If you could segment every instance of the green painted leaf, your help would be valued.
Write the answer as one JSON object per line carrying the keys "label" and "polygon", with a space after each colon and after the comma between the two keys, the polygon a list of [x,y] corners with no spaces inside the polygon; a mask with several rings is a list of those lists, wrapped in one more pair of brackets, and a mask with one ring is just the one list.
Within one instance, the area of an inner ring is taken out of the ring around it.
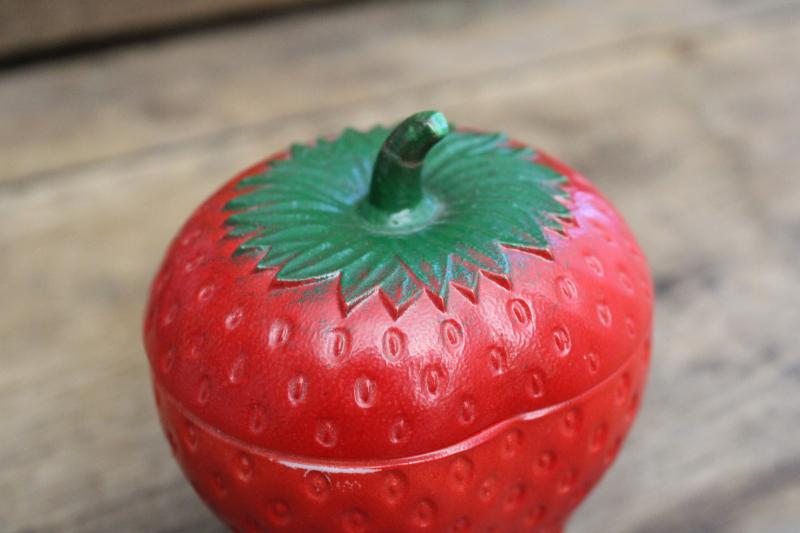
{"label": "green painted leaf", "polygon": [[315,145],[293,145],[290,159],[275,161],[264,172],[248,177],[239,184],[239,194],[225,207],[232,212],[227,221],[232,235],[245,237],[236,253],[259,253],[259,268],[278,268],[277,279],[284,281],[311,281],[339,276],[343,297],[350,306],[380,288],[397,308],[428,290],[446,300],[451,282],[476,291],[480,271],[507,277],[510,271],[504,245],[522,248],[547,249],[546,228],[560,229],[559,217],[569,217],[569,211],[560,200],[568,196],[563,189],[564,177],[535,161],[531,149],[510,147],[505,135],[453,131],[430,150],[422,166],[422,183],[426,195],[433,198],[439,207],[427,223],[408,232],[379,229],[361,216],[359,207],[368,194],[371,175],[377,155],[390,130],[380,127],[364,132],[347,129],[336,139],[319,139]]}

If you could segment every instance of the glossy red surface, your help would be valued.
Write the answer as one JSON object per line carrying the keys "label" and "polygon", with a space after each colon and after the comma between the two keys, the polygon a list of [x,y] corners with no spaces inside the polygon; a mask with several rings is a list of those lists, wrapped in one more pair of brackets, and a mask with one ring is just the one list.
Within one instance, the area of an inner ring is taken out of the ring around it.
{"label": "glossy red surface", "polygon": [[256,257],[231,257],[241,239],[228,237],[223,207],[234,195],[236,182],[268,165],[263,162],[233,179],[194,213],[172,244],[154,283],[145,323],[145,338],[162,422],[177,459],[200,495],[225,521],[238,531],[487,531],[557,531],[614,458],[638,407],[646,374],[652,324],[652,288],[646,262],[630,231],[612,206],[582,176],[547,156],[538,157],[567,176],[573,218],[562,233],[550,232],[548,254],[509,249],[510,279],[483,276],[476,294],[453,291],[444,310],[424,294],[398,316],[376,293],[345,314],[336,280],[294,286],[273,283],[274,271],[255,271]]}

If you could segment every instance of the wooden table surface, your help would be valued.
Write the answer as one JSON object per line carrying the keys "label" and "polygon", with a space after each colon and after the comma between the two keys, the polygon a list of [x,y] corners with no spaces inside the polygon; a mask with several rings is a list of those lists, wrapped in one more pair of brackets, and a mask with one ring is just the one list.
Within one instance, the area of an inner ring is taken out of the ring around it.
{"label": "wooden table surface", "polygon": [[570,532],[672,533],[676,532],[793,533],[800,531],[800,32],[800,0],[668,0],[438,2],[359,3],[316,10],[0,72],[0,532],[220,532],[224,530],[185,483],[158,428],[139,330],[147,286],[167,243],[194,206],[237,170],[294,140],[394,120],[420,108],[438,107],[456,122],[505,131],[563,157],[595,181],[624,213],[649,256],[658,289],[652,375],[641,414],[618,462],[574,518]]}

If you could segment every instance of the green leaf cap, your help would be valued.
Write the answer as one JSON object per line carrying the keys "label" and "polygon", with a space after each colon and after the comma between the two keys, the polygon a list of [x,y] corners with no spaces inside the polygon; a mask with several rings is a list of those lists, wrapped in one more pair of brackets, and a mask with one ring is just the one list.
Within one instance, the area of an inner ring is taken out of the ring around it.
{"label": "green leaf cap", "polygon": [[287,159],[273,161],[265,171],[246,177],[237,186],[237,195],[225,207],[234,212],[226,219],[232,235],[245,236],[236,253],[258,253],[260,269],[277,268],[276,282],[313,282],[338,276],[346,310],[378,289],[397,312],[426,290],[439,306],[446,306],[450,284],[475,299],[479,273],[508,279],[510,268],[504,247],[540,252],[549,249],[546,229],[560,230],[569,212],[563,201],[568,196],[562,186],[566,178],[535,160],[531,149],[511,146],[505,135],[452,130],[443,114],[429,110],[412,115],[390,132],[380,126],[364,132],[348,129],[333,140],[321,138],[313,145],[293,145]]}

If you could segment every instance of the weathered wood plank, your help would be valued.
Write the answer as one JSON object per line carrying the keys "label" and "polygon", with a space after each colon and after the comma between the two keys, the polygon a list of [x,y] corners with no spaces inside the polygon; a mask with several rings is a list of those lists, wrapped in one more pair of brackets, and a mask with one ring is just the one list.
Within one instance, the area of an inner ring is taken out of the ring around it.
{"label": "weathered wood plank", "polygon": [[[714,0],[655,0],[644,9],[634,0],[606,2],[601,9],[591,0],[540,3],[521,0],[500,0],[493,2],[463,2],[448,0],[434,3],[420,2],[356,5],[303,17],[268,21],[239,30],[213,32],[153,48],[145,43],[128,51],[103,54],[38,69],[0,74],[0,162],[0,183],[42,177],[42,172],[141,150],[160,150],[168,144],[253,126],[271,129],[296,120],[297,114],[321,113],[344,105],[359,106],[364,102],[392,95],[399,99],[409,90],[432,91],[442,84],[459,85],[462,78],[491,78],[496,71],[508,71],[554,55],[579,53],[599,45],[625,41],[635,48],[637,38],[677,28],[730,20],[796,3],[788,0],[769,0],[721,3]],[[309,128],[296,131],[301,138],[320,133],[325,125],[307,121]],[[358,125],[370,124],[376,117],[362,113],[354,118]],[[263,151],[278,147],[265,144]]]}
{"label": "weathered wood plank", "polygon": [[[390,119],[414,108],[440,104],[455,121],[503,129],[519,138],[533,141],[576,165],[601,186],[626,215],[650,257],[659,291],[652,379],[641,416],[618,463],[576,517],[571,532],[655,533],[685,531],[783,533],[800,523],[800,476],[796,446],[800,439],[800,403],[796,400],[800,371],[796,356],[800,273],[797,269],[800,207],[798,116],[800,57],[800,13],[792,6],[755,15],[663,32],[461,76],[456,83],[437,83],[319,107],[297,108],[288,120],[264,120],[64,169],[29,184],[0,188],[0,340],[0,404],[8,415],[0,427],[0,523],[7,532],[57,531],[83,533],[107,531],[222,532],[182,480],[157,427],[138,330],[147,284],[168,239],[193,206],[238,168],[287,141],[350,124]],[[494,42],[507,42],[499,17]],[[144,78],[139,90],[158,93]]]}
{"label": "weathered wood plank", "polygon": [[135,32],[148,31],[211,19],[308,3],[310,0],[227,0],[221,3],[210,0],[174,0],[167,2],[156,0],[127,0],[123,2],[109,2],[102,0],[0,0],[0,58],[30,51],[70,44],[74,42],[129,34]]}

